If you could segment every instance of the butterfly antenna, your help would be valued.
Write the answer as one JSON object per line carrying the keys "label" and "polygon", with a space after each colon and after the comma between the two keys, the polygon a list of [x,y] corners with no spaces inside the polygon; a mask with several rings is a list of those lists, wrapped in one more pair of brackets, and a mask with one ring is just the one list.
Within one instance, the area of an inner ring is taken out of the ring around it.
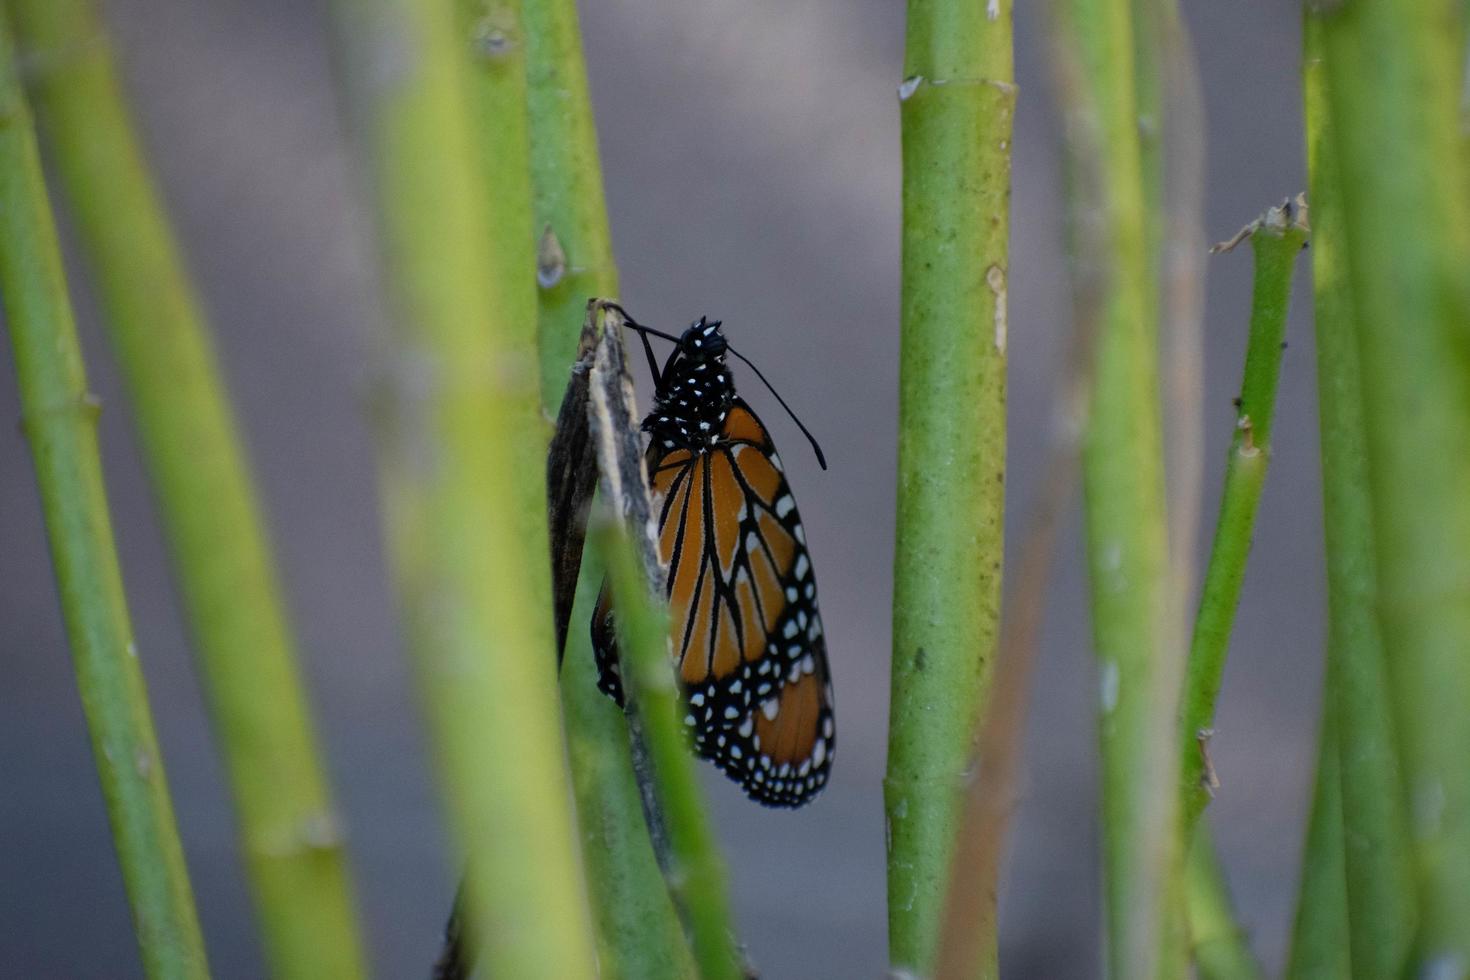
{"label": "butterfly antenna", "polygon": [[755,364],[732,347],[727,346],[727,350],[746,363],[776,399],[781,406],[785,410],[802,433],[807,438],[813,449],[820,467],[825,471],[827,467],[824,455],[817,441],[814,437],[767,379],[763,375]]}
{"label": "butterfly antenna", "polygon": [[635,320],[619,305],[612,303],[605,303],[606,307],[617,311],[624,321],[625,325],[643,335],[652,335],[678,344],[681,341],[679,337],[642,324]]}
{"label": "butterfly antenna", "polygon": [[637,332],[643,347],[656,389],[662,386],[662,373],[648,337],[653,335],[679,344],[679,338],[642,324],[633,319],[619,304],[607,303],[607,307],[616,310],[621,316],[625,325]]}

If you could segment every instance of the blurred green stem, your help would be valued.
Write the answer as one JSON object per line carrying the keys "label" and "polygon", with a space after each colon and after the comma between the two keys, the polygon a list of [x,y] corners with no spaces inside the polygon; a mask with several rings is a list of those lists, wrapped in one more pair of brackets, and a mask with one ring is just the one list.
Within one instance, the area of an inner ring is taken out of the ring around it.
{"label": "blurred green stem", "polygon": [[534,209],[534,229],[538,238],[537,269],[543,404],[553,413],[560,404],[569,369],[574,359],[589,297],[615,298],[619,290],[605,203],[595,121],[590,99],[575,0],[525,0],[529,133]]}
{"label": "blurred green stem", "polygon": [[1183,825],[1186,842],[1209,799],[1215,775],[1208,767],[1208,744],[1231,634],[1254,531],[1256,513],[1271,454],[1272,421],[1279,378],[1293,269],[1308,236],[1303,202],[1273,208],[1246,229],[1255,259],[1250,325],[1234,435],[1229,452],[1218,520],[1203,584],[1190,651],[1183,699],[1182,758]]}
{"label": "blurred green stem", "polygon": [[1339,745],[1340,713],[1335,702],[1334,667],[1329,663],[1324,691],[1316,782],[1302,864],[1301,881],[1286,976],[1287,980],[1342,980],[1363,974],[1353,971],[1344,852],[1344,819]]}
{"label": "blurred green stem", "polygon": [[[1011,0],[910,0],[900,113],[903,145],[903,231],[899,445],[891,706],[885,801],[887,824],[889,951],[891,969],[927,973],[933,965],[977,713],[983,704],[998,634],[1003,533],[1010,145],[1016,93],[1012,70]],[[994,949],[982,974],[994,973]]]}
{"label": "blurred green stem", "polygon": [[705,980],[740,980],[743,974],[731,933],[724,872],[702,799],[695,766],[680,719],[680,706],[668,649],[668,620],[662,601],[656,598],[627,534],[617,524],[605,524],[593,530],[591,539],[608,572],[616,612],[623,677],[646,739],[658,803],[664,815],[674,863],[667,876],[676,904],[685,914],[699,976]]}
{"label": "blurred green stem", "polygon": [[205,322],[136,138],[98,14],[87,0],[10,0],[30,67],[26,74],[82,246],[100,287],[110,339],[121,365],[196,646],[216,732],[238,808],[242,849],[273,975],[283,977],[361,976],[365,974],[340,828],[330,800],[264,526]]}
{"label": "blurred green stem", "polygon": [[562,691],[571,766],[594,918],[598,927],[599,963],[603,980],[655,980],[694,977],[694,966],[652,847],[633,770],[627,723],[617,705],[597,688],[597,675],[588,629],[605,570],[598,552],[589,546],[583,564],[562,671]]}
{"label": "blurred green stem", "polygon": [[1083,453],[1086,528],[1091,575],[1093,631],[1100,667],[1104,893],[1109,975],[1118,978],[1176,977],[1184,971],[1182,947],[1166,963],[1159,956],[1166,933],[1166,886],[1175,866],[1175,795],[1162,778],[1175,767],[1174,742],[1166,736],[1174,717],[1171,697],[1159,697],[1167,673],[1171,609],[1156,322],[1157,279],[1150,254],[1135,92],[1132,20],[1128,0],[1059,0],[1054,4],[1055,64],[1060,98],[1066,114],[1078,316],[1096,336],[1095,367]]}
{"label": "blurred green stem", "polygon": [[1236,922],[1224,873],[1208,821],[1201,821],[1192,840],[1186,866],[1186,888],[1191,954],[1201,980],[1261,980],[1263,973],[1251,952],[1244,932]]}
{"label": "blurred green stem", "polygon": [[397,326],[383,470],[388,526],[410,648],[413,652],[454,839],[467,859],[467,927],[486,976],[569,979],[595,975],[592,933],[577,856],[557,702],[546,517],[545,442],[540,410],[530,179],[526,143],[524,71],[518,4],[496,3],[474,10],[442,0],[339,0],[335,7],[345,56],[347,90],[375,169],[380,237]]}
{"label": "blurred green stem", "polygon": [[62,263],[29,112],[24,99],[8,15],[0,9],[0,177],[0,292],[14,357],[24,430],[29,441],[47,527],[54,572],[96,763],[146,973],[151,978],[207,978],[205,953],[133,636],[111,528],[96,433],[98,405],[88,390]]}
{"label": "blurred green stem", "polygon": [[[1348,276],[1342,192],[1331,126],[1326,69],[1322,61],[1320,18],[1308,10],[1304,23],[1304,93],[1313,231],[1311,254],[1313,273],[1329,624],[1326,698],[1342,720],[1334,732],[1341,783],[1344,860],[1353,976],[1379,980],[1402,976],[1415,929],[1414,886],[1401,773],[1395,741],[1387,665],[1376,611],[1377,589],[1361,373]],[[1303,865],[1328,859],[1309,846]]]}
{"label": "blurred green stem", "polygon": [[1460,0],[1351,0],[1318,14],[1331,124],[1329,138],[1341,191],[1343,241],[1359,367],[1376,572],[1378,616],[1406,796],[1418,900],[1417,951],[1408,971],[1461,976],[1470,966],[1470,768],[1464,764],[1470,737],[1470,463],[1470,202],[1457,125],[1463,60]]}
{"label": "blurred green stem", "polygon": [[[626,723],[619,708],[598,689],[588,626],[603,577],[603,564],[590,547],[584,558],[566,640],[561,679],[561,693],[588,886],[598,935],[600,971],[604,980],[655,980],[692,976],[693,965],[652,848],[633,771]],[[527,95],[535,227],[540,235],[537,257],[538,313],[543,409],[554,414],[560,402],[576,352],[589,296],[616,297],[619,286],[604,201],[596,133],[574,0],[525,0]]]}

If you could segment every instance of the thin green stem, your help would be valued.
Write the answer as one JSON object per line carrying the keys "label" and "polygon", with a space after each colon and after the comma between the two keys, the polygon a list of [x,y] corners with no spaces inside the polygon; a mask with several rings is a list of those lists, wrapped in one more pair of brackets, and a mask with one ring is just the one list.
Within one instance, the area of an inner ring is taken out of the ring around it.
{"label": "thin green stem", "polygon": [[380,235],[396,322],[391,410],[383,460],[387,520],[403,609],[454,839],[467,859],[467,927],[486,976],[586,978],[595,974],[592,936],[575,843],[557,702],[547,537],[544,428],[540,422],[529,176],[519,24],[514,5],[495,4],[476,19],[445,0],[340,0],[336,8],[346,59],[348,91],[375,167]]}
{"label": "thin green stem", "polygon": [[1206,820],[1200,824],[1192,841],[1186,864],[1186,889],[1191,955],[1201,980],[1261,980],[1264,974],[1251,952],[1247,938],[1236,921],[1224,873],[1209,825]]}
{"label": "thin green stem", "polygon": [[[1332,136],[1326,69],[1322,61],[1320,19],[1309,11],[1304,22],[1304,87],[1308,161],[1313,224],[1312,251],[1328,600],[1327,693],[1341,720],[1335,735],[1340,764],[1344,854],[1353,975],[1378,980],[1402,976],[1413,935],[1415,915],[1413,873],[1385,653],[1376,614],[1377,589],[1362,386],[1347,266],[1342,190]],[[1318,859],[1310,847],[1305,862]]]}
{"label": "thin green stem", "polygon": [[1010,145],[1016,93],[1012,67],[1011,1],[909,0],[902,106],[903,210],[899,455],[891,703],[885,798],[888,848],[889,957],[894,969],[927,973],[933,964],[977,713],[984,703],[998,634],[1003,533]]}
{"label": "thin green stem", "polygon": [[597,674],[587,629],[603,578],[603,563],[590,546],[582,568],[562,672],[562,696],[565,711],[569,754],[581,828],[581,839],[599,944],[599,963],[603,980],[656,980],[693,977],[696,971],[652,847],[633,770],[627,723],[615,703],[597,688]]}
{"label": "thin green stem", "polygon": [[1341,980],[1361,974],[1353,970],[1344,850],[1344,816],[1340,754],[1341,713],[1334,701],[1333,665],[1329,663],[1322,714],[1316,782],[1302,865],[1302,875],[1286,977],[1290,980]]}
{"label": "thin green stem", "polygon": [[[602,564],[588,548],[577,587],[564,653],[561,688],[569,753],[589,889],[599,946],[599,964],[603,978],[670,978],[691,976],[694,969],[650,842],[630,756],[627,725],[616,705],[598,690],[588,625],[603,576]],[[588,89],[576,8],[574,0],[527,0],[524,12],[527,60],[527,93],[535,227],[541,230],[537,259],[539,337],[543,409],[557,411],[576,351],[589,296],[616,297],[618,284],[604,200],[595,125]]]}
{"label": "thin green stem", "polygon": [[89,392],[29,110],[25,104],[8,16],[0,10],[0,193],[0,292],[14,357],[25,432],[29,441],[47,527],[54,571],[95,759],[145,970],[149,978],[207,978],[205,953],[132,632],[110,522],[96,434],[97,404]]}
{"label": "thin green stem", "polygon": [[1255,519],[1272,449],[1271,430],[1282,356],[1293,269],[1308,236],[1303,205],[1290,203],[1271,209],[1243,233],[1249,236],[1255,262],[1250,326],[1234,436],[1229,452],[1219,515],[1208,561],[1190,649],[1183,703],[1182,785],[1184,832],[1186,841],[1210,797],[1215,775],[1208,768],[1208,742],[1254,529]]}
{"label": "thin green stem", "polygon": [[608,523],[592,531],[593,543],[608,572],[616,612],[623,676],[648,749],[656,796],[666,822],[673,864],[667,876],[674,900],[685,916],[699,976],[708,980],[737,980],[744,976],[729,928],[731,920],[726,896],[725,873],[704,807],[695,766],[681,719],[680,698],[671,667],[667,610],[656,596],[631,541],[618,524]]}
{"label": "thin green stem", "polygon": [[242,849],[273,974],[280,977],[362,976],[365,970],[341,836],[324,775],[265,529],[203,316],[139,146],[97,11],[85,0],[10,0],[27,57],[27,77],[79,238],[100,289],[109,335],[123,373],[199,657],[201,673],[238,809]]}
{"label": "thin green stem", "polygon": [[1419,909],[1414,972],[1463,973],[1470,965],[1470,768],[1464,763],[1470,741],[1470,495],[1470,275],[1470,194],[1457,126],[1462,63],[1461,0],[1352,0],[1320,13],[1321,39],[1342,205],[1342,229],[1358,354],[1377,583],[1376,603],[1407,801]]}
{"label": "thin green stem", "polygon": [[1079,317],[1096,328],[1096,350],[1083,467],[1094,637],[1100,666],[1104,897],[1110,975],[1117,977],[1177,976],[1184,970],[1182,947],[1168,963],[1158,955],[1166,934],[1166,886],[1175,866],[1175,796],[1162,780],[1176,766],[1174,744],[1166,735],[1174,710],[1162,680],[1167,678],[1171,608],[1156,326],[1157,282],[1150,257],[1134,88],[1133,36],[1128,0],[1057,0],[1055,53],[1059,92],[1066,111]]}

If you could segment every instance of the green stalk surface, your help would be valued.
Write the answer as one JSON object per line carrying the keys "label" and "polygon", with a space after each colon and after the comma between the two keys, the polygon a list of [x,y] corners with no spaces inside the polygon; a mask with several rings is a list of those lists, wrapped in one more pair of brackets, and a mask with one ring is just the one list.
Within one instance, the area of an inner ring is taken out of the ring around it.
{"label": "green stalk surface", "polygon": [[81,245],[99,287],[108,334],[124,377],[194,641],[213,722],[236,802],[243,856],[274,977],[358,977],[366,974],[340,829],[324,775],[263,520],[205,321],[139,145],[100,19],[87,0],[10,0],[32,69],[26,75]]}
{"label": "green stalk surface", "polygon": [[375,169],[380,236],[397,328],[393,341],[393,396],[383,464],[387,519],[409,645],[415,662],[454,839],[467,860],[467,927],[486,976],[567,980],[595,975],[592,931],[581,880],[557,700],[546,516],[545,441],[540,409],[530,180],[525,138],[524,54],[517,4],[492,3],[473,11],[445,0],[340,0],[336,5],[350,98]]}
{"label": "green stalk surface", "polygon": [[618,277],[606,211],[596,127],[589,91],[575,0],[525,0],[524,16],[527,52],[527,97],[530,121],[529,139],[533,189],[534,230],[538,239],[537,266],[543,403],[553,414],[560,404],[568,373],[575,356],[589,297],[615,298],[618,294]]}
{"label": "green stalk surface", "polygon": [[1302,875],[1286,975],[1287,980],[1343,980],[1358,975],[1353,972],[1344,850],[1344,821],[1339,744],[1341,728],[1332,675],[1334,668],[1329,664],[1320,730],[1318,767],[1302,865]]}
{"label": "green stalk surface", "polygon": [[1407,972],[1461,975],[1470,969],[1470,768],[1465,762],[1470,733],[1470,428],[1470,194],[1457,126],[1463,56],[1460,0],[1348,0],[1320,13],[1321,49],[1326,69],[1331,136],[1341,194],[1343,237],[1358,354],[1377,583],[1376,603],[1404,786],[1418,904],[1417,943]]}
{"label": "green stalk surface", "polygon": [[[1320,19],[1309,11],[1304,21],[1304,93],[1313,231],[1311,253],[1313,275],[1328,601],[1327,695],[1341,719],[1352,719],[1335,727],[1341,787],[1345,875],[1354,977],[1381,980],[1402,976],[1413,935],[1416,911],[1403,784],[1394,732],[1388,669],[1376,610],[1377,589],[1361,373],[1348,275],[1341,180],[1332,134],[1326,70],[1322,60]],[[1328,860],[1309,847],[1303,863]]]}
{"label": "green stalk surface", "polygon": [[1263,972],[1252,954],[1245,934],[1236,921],[1226,880],[1208,821],[1202,821],[1191,844],[1185,869],[1186,893],[1191,954],[1200,980],[1262,980]]}
{"label": "green stalk surface", "polygon": [[[693,966],[650,842],[632,766],[626,723],[617,705],[599,691],[588,626],[603,578],[603,564],[589,547],[580,574],[563,661],[561,692],[582,844],[603,979],[656,980],[693,976]],[[619,287],[605,205],[596,134],[575,0],[526,0],[527,95],[535,229],[540,233],[537,256],[538,314],[543,410],[556,413],[576,354],[588,297],[616,297]]]}
{"label": "green stalk surface", "polygon": [[1084,507],[1092,592],[1093,633],[1100,667],[1104,896],[1109,976],[1118,977],[1176,976],[1184,970],[1182,948],[1166,963],[1159,956],[1167,931],[1166,886],[1175,866],[1174,799],[1161,778],[1175,766],[1172,744],[1160,740],[1173,709],[1158,697],[1168,649],[1171,609],[1156,316],[1157,289],[1143,186],[1134,79],[1133,34],[1128,0],[1057,0],[1057,50],[1061,92],[1068,108],[1079,315],[1095,337],[1090,410],[1083,446]]}
{"label": "green stalk surface", "polygon": [[690,953],[657,861],[643,814],[641,795],[634,779],[627,724],[619,707],[597,688],[597,673],[588,631],[605,569],[598,553],[590,546],[585,556],[562,671],[562,692],[571,767],[594,919],[598,935],[600,976],[605,980],[658,980],[696,976]]}
{"label": "green stalk surface", "polygon": [[156,980],[208,977],[206,956],[135,645],[109,516],[96,432],[98,405],[89,391],[31,118],[20,87],[20,74],[8,16],[0,9],[0,202],[0,291],[15,365],[24,431],[29,441],[47,529],[54,573],[98,773],[145,972]]}
{"label": "green stalk surface", "polygon": [[592,530],[591,539],[606,568],[615,606],[623,677],[647,747],[654,791],[667,828],[671,863],[666,876],[676,905],[684,914],[698,976],[706,980],[741,980],[745,975],[732,937],[723,863],[707,816],[682,716],[680,697],[671,667],[667,611],[662,601],[656,598],[633,545],[620,525],[608,523]]}
{"label": "green stalk surface", "polygon": [[891,706],[885,798],[888,850],[889,959],[893,970],[925,974],[933,965],[977,713],[983,706],[998,636],[1003,536],[1010,143],[1016,94],[1012,70],[1011,0],[910,0],[900,113],[903,145],[903,215],[899,448]]}

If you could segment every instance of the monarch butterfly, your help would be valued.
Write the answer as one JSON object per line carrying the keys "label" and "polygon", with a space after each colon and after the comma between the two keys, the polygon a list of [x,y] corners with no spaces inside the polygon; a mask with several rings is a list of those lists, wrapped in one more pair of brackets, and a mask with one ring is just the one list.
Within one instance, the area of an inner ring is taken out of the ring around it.
{"label": "monarch butterfly", "polygon": [[[628,321],[644,341],[655,383],[655,405],[641,426],[651,436],[645,462],[658,501],[660,550],[668,570],[672,644],[696,752],[722,769],[753,800],[772,807],[799,807],[812,799],[827,782],[835,746],[832,690],[814,579],[802,524],[772,440],[756,414],[736,393],[725,356],[730,350],[718,322],[701,317],[677,339]],[[609,591],[605,585],[590,625],[602,691],[624,704]],[[660,370],[645,337],[649,332],[678,344]]]}

